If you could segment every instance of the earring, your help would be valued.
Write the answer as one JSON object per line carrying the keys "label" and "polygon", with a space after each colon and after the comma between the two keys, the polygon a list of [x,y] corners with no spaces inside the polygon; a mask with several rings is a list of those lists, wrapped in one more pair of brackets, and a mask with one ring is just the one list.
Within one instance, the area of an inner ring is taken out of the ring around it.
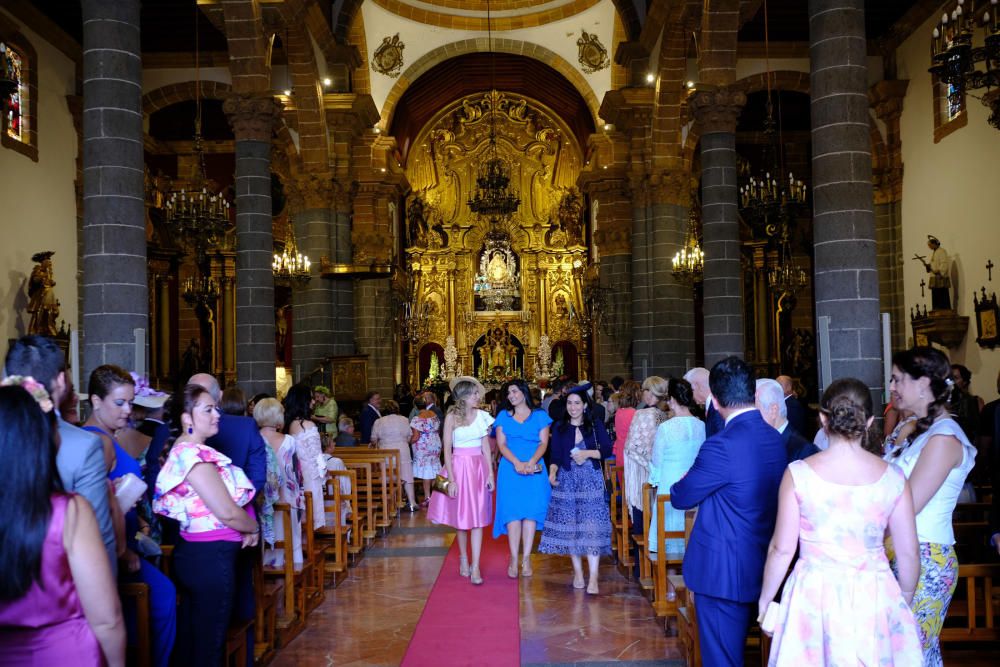
{"label": "earring", "polygon": [[189,426],[187,430],[188,434],[192,434],[193,432],[193,427]]}

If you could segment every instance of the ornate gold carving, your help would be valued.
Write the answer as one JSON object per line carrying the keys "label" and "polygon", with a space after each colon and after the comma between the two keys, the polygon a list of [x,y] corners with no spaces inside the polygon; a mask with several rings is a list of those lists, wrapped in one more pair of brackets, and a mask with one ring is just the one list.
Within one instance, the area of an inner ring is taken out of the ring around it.
{"label": "ornate gold carving", "polygon": [[339,188],[333,180],[332,176],[329,172],[320,173],[309,172],[297,176],[289,180],[286,187],[286,193],[294,211],[321,209],[329,209]]}
{"label": "ornate gold carving", "polygon": [[270,143],[274,129],[280,120],[281,112],[281,106],[270,97],[259,97],[236,95],[232,95],[223,102],[223,111],[227,116],[232,127],[237,142],[242,141],[257,141]]}
{"label": "ornate gold carving", "polygon": [[701,126],[702,134],[727,132],[734,133],[736,129],[737,121],[743,107],[746,103],[746,95],[742,91],[720,88],[713,90],[699,90],[688,98],[688,104],[694,116]]}
{"label": "ornate gold carving", "polygon": [[403,59],[403,52],[405,45],[400,39],[398,33],[391,37],[385,37],[379,47],[374,51],[372,61],[372,69],[381,74],[392,77],[396,77],[401,73],[404,62]]}
{"label": "ornate gold carving", "polygon": [[607,68],[610,64],[607,50],[601,42],[596,34],[592,34],[583,30],[581,37],[577,40],[578,52],[578,60],[584,72],[588,74],[592,74]]}

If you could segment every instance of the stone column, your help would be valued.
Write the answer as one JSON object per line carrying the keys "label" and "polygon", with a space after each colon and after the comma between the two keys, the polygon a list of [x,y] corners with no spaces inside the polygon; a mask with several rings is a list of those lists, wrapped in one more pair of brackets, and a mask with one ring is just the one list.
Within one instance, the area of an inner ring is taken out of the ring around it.
{"label": "stone column", "polygon": [[902,238],[902,200],[903,168],[901,152],[900,121],[909,80],[882,80],[869,89],[869,101],[878,118],[885,123],[885,156],[875,162],[873,182],[875,186],[874,199],[876,247],[881,311],[890,313],[892,350],[899,350],[905,348],[908,326],[904,296]]}
{"label": "stone column", "polygon": [[134,328],[148,330],[149,312],[145,226],[143,136],[141,99],[140,2],[136,0],[83,0],[83,228],[82,273],[83,383],[95,367],[109,362],[132,370],[135,361]]}
{"label": "stone column", "polygon": [[820,378],[826,382],[843,377],[856,377],[870,386],[876,405],[880,405],[882,382],[879,294],[873,206],[872,167],[863,0],[809,0],[810,29],[811,103],[816,317],[830,317],[829,352],[832,364],[832,378]]}
{"label": "stone column", "polygon": [[[331,284],[333,303],[333,323],[331,333],[331,353],[338,355],[356,354],[355,335],[354,293],[355,281],[352,277],[334,277],[327,279]],[[332,262],[339,263],[350,263],[352,259],[351,228],[351,201],[349,189],[341,185],[336,190],[333,200],[329,241],[329,251]]]}
{"label": "stone column", "polygon": [[698,90],[689,103],[701,127],[703,249],[705,256],[703,291],[705,366],[709,368],[721,359],[731,356],[743,357],[745,352],[741,257],[738,215],[738,192],[735,141],[736,122],[747,97],[742,92],[720,88],[709,90]]}
{"label": "stone column", "polygon": [[232,125],[235,137],[236,169],[235,177],[237,242],[236,259],[236,306],[237,384],[249,396],[262,392],[275,393],[275,330],[274,289],[272,269],[273,248],[270,162],[272,133],[281,108],[269,97],[233,96],[224,101],[223,109]]}
{"label": "stone column", "polygon": [[626,180],[623,176],[586,182],[583,190],[589,197],[591,205],[591,223],[594,243],[599,261],[601,287],[610,290],[602,330],[597,331],[594,354],[594,376],[606,379],[616,376],[628,377],[632,375],[632,368],[628,358],[632,335],[630,304],[632,300],[631,245],[632,208]]}
{"label": "stone column", "polygon": [[[335,298],[331,281],[314,275],[306,286],[293,292],[293,341],[292,364],[304,376],[320,365],[323,359],[333,354],[331,336],[334,325]],[[318,266],[322,256],[330,257],[329,249],[331,234],[331,198],[334,187],[330,173],[305,173],[292,180],[288,188],[293,209],[292,215],[299,251],[308,256],[314,265]]]}

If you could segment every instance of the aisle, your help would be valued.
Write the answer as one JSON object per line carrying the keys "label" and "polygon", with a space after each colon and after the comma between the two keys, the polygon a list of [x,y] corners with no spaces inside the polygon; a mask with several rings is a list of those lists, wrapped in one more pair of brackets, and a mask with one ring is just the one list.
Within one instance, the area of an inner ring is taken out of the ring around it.
{"label": "aisle", "polygon": [[[272,664],[278,667],[354,667],[399,667],[455,535],[449,529],[429,524],[423,512],[413,515],[404,512],[387,539],[379,539],[338,588],[328,590],[325,602],[309,616],[307,628],[288,646],[281,650]],[[637,587],[619,576],[607,559],[602,560],[602,594],[594,598],[572,588],[569,559],[534,554],[534,577],[520,580],[520,665],[536,667],[577,663],[681,667],[678,640],[665,636],[647,601],[638,592]],[[441,659],[429,663],[427,667],[450,667]],[[505,578],[505,560],[500,575]]]}

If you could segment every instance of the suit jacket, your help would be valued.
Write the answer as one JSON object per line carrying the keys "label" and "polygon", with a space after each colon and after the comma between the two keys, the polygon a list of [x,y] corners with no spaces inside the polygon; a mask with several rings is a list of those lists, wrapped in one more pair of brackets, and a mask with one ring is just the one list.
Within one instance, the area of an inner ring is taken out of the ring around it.
{"label": "suit jacket", "polygon": [[61,441],[57,454],[56,465],[65,491],[80,494],[89,502],[94,511],[113,571],[117,573],[117,560],[115,538],[109,503],[108,474],[105,464],[102,442],[99,436],[65,422],[60,416],[58,424]]}
{"label": "suit jacket", "polygon": [[813,443],[806,439],[788,423],[784,431],[780,433],[786,450],[788,463],[797,460],[801,460],[820,451],[818,447]]}
{"label": "suit jacket", "polygon": [[787,454],[780,434],[763,420],[758,411],[752,410],[732,418],[722,432],[706,439],[688,473],[670,489],[671,503],[675,508],[684,510],[699,506],[699,511],[684,558],[683,569],[685,581],[692,591],[736,602],[749,603],[758,600],[767,548],[774,529],[780,480],[787,465]]}
{"label": "suit jacket", "polygon": [[263,492],[266,479],[266,445],[253,418],[226,414],[220,416],[218,433],[207,441],[208,445],[231,459],[233,464],[241,468],[254,486],[258,495]]}
{"label": "suit jacket", "polygon": [[363,409],[359,418],[360,434],[359,444],[369,444],[371,441],[371,434],[374,423],[380,416],[379,412],[369,404],[366,404]]}
{"label": "suit jacket", "polygon": [[725,425],[725,420],[715,408],[713,403],[710,399],[706,413],[706,438],[709,438],[722,431]]}
{"label": "suit jacket", "polygon": [[790,395],[785,398],[785,402],[787,411],[787,419],[791,428],[792,428],[799,434],[804,436],[808,433],[810,435],[814,434],[815,429],[807,429],[807,416],[805,408],[795,395]]}

